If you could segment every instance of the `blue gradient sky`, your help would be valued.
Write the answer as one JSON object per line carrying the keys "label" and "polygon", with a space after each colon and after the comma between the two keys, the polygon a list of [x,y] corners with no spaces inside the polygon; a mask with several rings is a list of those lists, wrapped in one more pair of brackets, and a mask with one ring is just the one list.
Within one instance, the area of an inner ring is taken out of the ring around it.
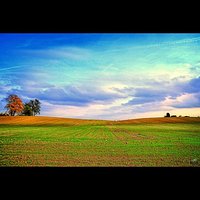
{"label": "blue gradient sky", "polygon": [[41,115],[65,117],[105,119],[122,119],[142,117],[151,117],[162,116],[167,112],[174,114],[196,116],[200,115],[200,34],[0,34],[0,111],[4,110],[5,103],[4,98],[9,94],[13,93],[19,95],[25,102],[37,97],[42,103],[42,108]]}

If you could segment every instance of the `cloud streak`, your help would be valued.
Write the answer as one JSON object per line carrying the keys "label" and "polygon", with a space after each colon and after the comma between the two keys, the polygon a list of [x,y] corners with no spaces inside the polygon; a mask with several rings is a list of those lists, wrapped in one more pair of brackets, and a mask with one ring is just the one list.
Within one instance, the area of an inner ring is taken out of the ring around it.
{"label": "cloud streak", "polygon": [[64,58],[62,59],[80,60],[84,60],[90,58],[90,50],[81,48],[73,47],[56,47],[58,48],[53,47],[55,48],[45,49],[34,49],[22,50],[21,53],[32,56],[40,57],[44,59],[46,58],[46,59],[50,58],[53,59],[57,59]]}

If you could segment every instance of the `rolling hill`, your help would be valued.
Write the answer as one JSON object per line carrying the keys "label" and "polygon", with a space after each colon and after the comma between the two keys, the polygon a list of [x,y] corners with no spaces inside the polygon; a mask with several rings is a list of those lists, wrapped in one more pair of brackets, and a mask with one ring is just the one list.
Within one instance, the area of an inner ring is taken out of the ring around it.
{"label": "rolling hill", "polygon": [[64,118],[55,117],[37,116],[13,116],[15,117],[9,116],[0,116],[0,124],[21,125],[72,125],[91,124],[97,124],[95,125],[101,124],[105,124],[109,122],[105,120],[90,120],[82,119]]}
{"label": "rolling hill", "polygon": [[200,117],[173,117],[167,118],[163,117],[157,118],[141,118],[137,119],[119,120],[111,121],[113,120],[93,120],[83,119],[63,118],[56,117],[36,116],[13,116],[15,117],[7,116],[0,116],[0,124],[15,125],[85,125],[90,125],[94,124],[95,125],[124,124],[152,124],[157,123],[155,124],[170,123],[199,123],[200,121]]}

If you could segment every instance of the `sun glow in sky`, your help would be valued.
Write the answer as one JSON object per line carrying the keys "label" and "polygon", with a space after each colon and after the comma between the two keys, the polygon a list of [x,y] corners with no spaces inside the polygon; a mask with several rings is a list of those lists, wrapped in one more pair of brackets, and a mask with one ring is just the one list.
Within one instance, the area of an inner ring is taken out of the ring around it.
{"label": "sun glow in sky", "polygon": [[4,111],[5,102],[4,98],[10,94],[17,94],[25,102],[37,97],[42,103],[41,115],[74,118],[105,119],[123,119],[145,117],[163,117],[167,111],[172,114],[196,116],[200,116],[200,34],[0,34],[0,111]]}

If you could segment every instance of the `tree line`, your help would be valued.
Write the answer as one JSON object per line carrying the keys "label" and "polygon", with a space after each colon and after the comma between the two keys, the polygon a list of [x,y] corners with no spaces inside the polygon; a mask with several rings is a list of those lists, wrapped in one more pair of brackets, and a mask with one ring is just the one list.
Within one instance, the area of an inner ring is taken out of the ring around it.
{"label": "tree line", "polygon": [[[163,117],[178,117],[175,115],[170,115],[170,113],[165,113],[167,114]],[[179,115],[179,117],[191,117],[189,116],[185,116]]]}
{"label": "tree line", "polygon": [[39,100],[38,99],[30,100],[29,102],[25,103],[16,95],[14,94],[10,94],[6,99],[7,105],[6,103],[5,109],[6,107],[6,112],[4,113],[0,113],[1,116],[13,116],[17,115],[24,116],[34,116],[38,114],[40,114],[41,104]]}

